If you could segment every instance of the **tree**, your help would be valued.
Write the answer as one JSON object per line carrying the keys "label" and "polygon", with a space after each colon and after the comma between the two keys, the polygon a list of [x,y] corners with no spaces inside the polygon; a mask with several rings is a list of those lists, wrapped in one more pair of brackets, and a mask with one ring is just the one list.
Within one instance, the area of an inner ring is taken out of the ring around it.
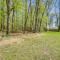
{"label": "tree", "polygon": [[9,32],[9,22],[10,10],[10,0],[6,0],[7,10],[7,22],[6,33],[8,36]]}
{"label": "tree", "polygon": [[60,31],[60,0],[59,1],[59,22],[58,31]]}
{"label": "tree", "polygon": [[14,1],[12,1],[12,33],[14,30],[14,24],[15,12],[15,8]]}
{"label": "tree", "polygon": [[3,32],[5,27],[4,24],[5,19],[5,15],[3,14],[5,14],[4,9],[4,2],[6,1],[2,0],[1,3],[1,31]]}
{"label": "tree", "polygon": [[36,0],[35,11],[35,25],[34,32],[35,32],[39,31],[37,30],[38,28],[38,20],[39,10],[39,6],[40,0]]}
{"label": "tree", "polygon": [[24,29],[24,34],[25,32],[27,27],[27,23],[28,15],[28,8],[27,4],[28,0],[25,0],[25,18]]}

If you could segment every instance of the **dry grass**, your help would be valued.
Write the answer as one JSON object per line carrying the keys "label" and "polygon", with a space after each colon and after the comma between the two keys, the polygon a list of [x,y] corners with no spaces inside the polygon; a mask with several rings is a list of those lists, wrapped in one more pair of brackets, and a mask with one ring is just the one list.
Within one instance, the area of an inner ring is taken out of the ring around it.
{"label": "dry grass", "polygon": [[[6,42],[9,41],[9,44],[5,44],[5,46],[3,42],[3,45],[0,46],[0,60],[60,60],[60,33],[56,32],[46,32],[48,33],[44,33],[38,34],[39,33],[31,34],[19,34],[18,36],[14,35],[16,36],[9,36],[8,38],[3,38],[3,40],[0,42],[4,41],[4,39],[6,40]],[[10,42],[10,39],[12,41],[13,39],[14,42]],[[13,44],[10,44],[11,43]]]}

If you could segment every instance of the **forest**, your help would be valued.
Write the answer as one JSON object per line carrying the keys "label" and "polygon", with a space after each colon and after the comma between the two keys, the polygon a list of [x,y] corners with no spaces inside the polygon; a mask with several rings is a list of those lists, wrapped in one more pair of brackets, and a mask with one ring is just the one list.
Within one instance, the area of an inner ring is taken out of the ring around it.
{"label": "forest", "polygon": [[[5,33],[5,31],[7,35],[10,33],[21,32],[25,33],[26,32],[31,32],[35,33],[36,32],[40,32],[50,30],[55,30],[59,31],[60,30],[60,26],[59,13],[60,7],[59,6],[59,2],[56,0],[57,1],[53,0],[35,0],[37,1],[33,0],[1,0],[0,3],[0,31]],[[54,28],[50,26],[52,26],[52,24],[55,24],[55,27]],[[54,17],[56,21],[54,23]]]}
{"label": "forest", "polygon": [[60,60],[60,0],[0,0],[0,60]]}

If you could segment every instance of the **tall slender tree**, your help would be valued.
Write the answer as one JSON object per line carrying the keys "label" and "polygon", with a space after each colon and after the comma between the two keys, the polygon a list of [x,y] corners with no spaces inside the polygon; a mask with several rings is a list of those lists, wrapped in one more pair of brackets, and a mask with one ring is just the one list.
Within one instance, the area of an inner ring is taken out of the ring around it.
{"label": "tall slender tree", "polygon": [[14,22],[15,14],[15,10],[14,1],[12,1],[12,33],[14,30]]}
{"label": "tall slender tree", "polygon": [[7,22],[6,33],[8,36],[9,32],[9,22],[10,10],[10,0],[6,0],[7,12]]}
{"label": "tall slender tree", "polygon": [[59,1],[59,22],[58,31],[60,31],[60,0]]}
{"label": "tall slender tree", "polygon": [[36,0],[35,3],[36,1],[35,10],[35,25],[34,32],[35,32],[39,31],[37,30],[38,26],[38,20],[39,10],[39,6],[40,0]]}
{"label": "tall slender tree", "polygon": [[27,26],[28,14],[28,3],[27,5],[28,1],[29,0],[25,0],[25,18],[24,29],[24,33],[25,33]]}
{"label": "tall slender tree", "polygon": [[1,3],[2,4],[1,9],[1,30],[3,33],[4,30],[4,26],[5,28],[4,23],[5,19],[4,10],[4,2],[6,1],[2,0]]}

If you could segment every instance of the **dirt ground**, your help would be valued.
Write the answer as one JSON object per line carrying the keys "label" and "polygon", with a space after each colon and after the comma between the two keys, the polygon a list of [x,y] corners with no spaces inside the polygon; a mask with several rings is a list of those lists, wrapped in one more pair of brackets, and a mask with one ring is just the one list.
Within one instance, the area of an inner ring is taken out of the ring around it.
{"label": "dirt ground", "polygon": [[35,38],[39,36],[42,36],[43,34],[44,33],[38,34],[40,33],[32,33],[26,34],[18,33],[15,33],[11,34],[7,37],[1,37],[0,35],[0,46],[8,45],[17,44],[15,43],[20,43],[26,39],[24,38]]}

